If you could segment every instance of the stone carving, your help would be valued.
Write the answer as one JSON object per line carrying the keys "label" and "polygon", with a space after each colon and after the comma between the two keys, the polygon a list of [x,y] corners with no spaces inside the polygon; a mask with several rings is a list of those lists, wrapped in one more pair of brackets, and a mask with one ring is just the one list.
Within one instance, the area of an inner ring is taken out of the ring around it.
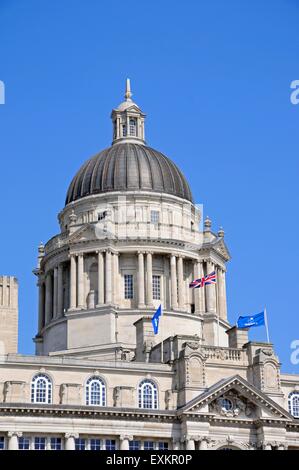
{"label": "stone carving", "polygon": [[113,406],[115,407],[119,407],[120,405],[120,400],[121,394],[120,387],[115,387],[113,391]]}
{"label": "stone carving", "polygon": [[252,416],[255,407],[251,404],[244,398],[241,399],[237,394],[237,393],[231,390],[218,398],[210,404],[210,410],[222,416],[229,417],[235,417],[241,415],[248,417]]}

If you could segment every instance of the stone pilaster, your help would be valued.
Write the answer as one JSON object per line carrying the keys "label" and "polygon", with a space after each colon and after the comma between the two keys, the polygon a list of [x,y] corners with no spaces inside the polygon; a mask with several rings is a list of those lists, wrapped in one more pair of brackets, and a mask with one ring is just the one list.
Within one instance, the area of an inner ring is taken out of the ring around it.
{"label": "stone pilaster", "polygon": [[178,260],[177,266],[178,276],[178,306],[179,310],[184,310],[185,308],[185,303],[184,274],[184,264],[183,257],[179,255]]}
{"label": "stone pilaster", "polygon": [[52,275],[49,271],[46,275],[46,282],[45,303],[45,323],[47,324],[50,322],[52,315],[53,295],[53,292]]}
{"label": "stone pilaster", "polygon": [[176,257],[175,255],[171,255],[170,263],[171,279],[171,308],[173,309],[177,309],[178,305],[177,296],[177,272],[176,261]]}
{"label": "stone pilaster", "polygon": [[105,303],[107,304],[111,304],[112,302],[112,255],[110,250],[106,250],[105,269],[105,288],[106,286],[105,293]]}
{"label": "stone pilaster", "polygon": [[82,310],[85,306],[84,297],[84,255],[79,253],[78,258],[78,284],[77,282],[78,288],[78,308]]}
{"label": "stone pilaster", "polygon": [[39,291],[39,304],[38,323],[38,331],[39,333],[42,329],[45,323],[45,285],[44,283],[40,278],[38,283]]}
{"label": "stone pilaster", "polygon": [[98,252],[98,306],[102,306],[104,303],[104,259],[103,254],[102,252]]}
{"label": "stone pilaster", "polygon": [[72,310],[76,309],[77,305],[77,266],[76,255],[72,254],[70,257],[70,310]]}
{"label": "stone pilaster", "polygon": [[153,298],[152,279],[153,275],[152,270],[152,254],[153,253],[149,252],[147,254],[147,306],[152,307],[153,305]]}
{"label": "stone pilaster", "polygon": [[57,316],[59,317],[63,315],[63,307],[64,303],[63,294],[63,266],[64,265],[60,264],[58,266],[58,275],[57,279],[58,289],[57,308]]}
{"label": "stone pilaster", "polygon": [[[216,286],[215,284],[205,285],[205,291],[207,307],[207,311],[210,313],[216,313]],[[207,275],[214,271],[215,267],[213,263],[209,261],[207,263]]]}
{"label": "stone pilaster", "polygon": [[142,252],[138,252],[138,308],[144,308],[145,304],[145,286],[144,279],[145,281],[144,272],[144,253]]}
{"label": "stone pilaster", "polygon": [[59,268],[55,267],[53,273],[53,318],[56,318],[57,314],[57,309],[58,291],[58,269]]}

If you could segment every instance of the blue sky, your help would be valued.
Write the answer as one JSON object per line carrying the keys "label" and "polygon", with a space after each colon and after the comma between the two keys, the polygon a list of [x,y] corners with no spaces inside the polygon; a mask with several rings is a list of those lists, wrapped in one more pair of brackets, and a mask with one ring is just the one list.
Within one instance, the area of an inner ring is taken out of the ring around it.
{"label": "blue sky", "polygon": [[[299,338],[298,319],[298,185],[298,141],[299,107],[290,103],[290,82],[299,78],[299,2],[295,0],[215,0],[175,2],[167,0],[136,1],[56,0],[0,0],[0,78],[6,85],[6,104],[0,106],[1,208],[0,273],[18,276],[20,286],[20,352],[34,352],[32,339],[36,332],[37,292],[32,271],[36,264],[37,246],[58,232],[57,214],[63,207],[68,184],[82,162],[111,143],[110,111],[122,100],[125,77],[131,77],[135,100],[147,114],[146,131],[148,144],[170,156],[182,169],[190,183],[196,202],[203,203],[216,231],[221,224],[232,256],[228,269],[229,318],[234,323],[238,314],[256,313],[266,304],[269,317],[270,335],[285,371],[299,373],[299,365],[290,364],[290,342]],[[251,340],[265,340],[264,328],[250,331]]]}

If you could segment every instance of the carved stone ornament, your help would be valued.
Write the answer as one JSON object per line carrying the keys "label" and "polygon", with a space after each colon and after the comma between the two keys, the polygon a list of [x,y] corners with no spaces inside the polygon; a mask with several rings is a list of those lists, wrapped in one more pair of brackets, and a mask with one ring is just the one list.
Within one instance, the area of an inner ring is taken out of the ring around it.
{"label": "carved stone ornament", "polygon": [[235,417],[241,414],[250,417],[254,410],[253,406],[244,399],[244,400],[239,397],[234,391],[229,391],[220,397],[210,404],[210,410],[222,416],[229,417]]}

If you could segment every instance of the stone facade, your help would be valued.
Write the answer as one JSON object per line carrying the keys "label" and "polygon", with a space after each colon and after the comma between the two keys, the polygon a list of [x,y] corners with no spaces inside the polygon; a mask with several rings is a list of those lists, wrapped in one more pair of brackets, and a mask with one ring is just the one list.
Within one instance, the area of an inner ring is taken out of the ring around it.
{"label": "stone facade", "polygon": [[[165,156],[145,146],[145,116],[131,98],[130,85],[128,81],[125,101],[112,112],[113,130],[113,146],[118,146],[114,177],[123,188],[101,190],[115,154],[110,151],[89,164],[97,167],[94,175],[88,174],[88,167],[73,179],[65,208],[59,213],[60,233],[38,248],[38,263],[35,271],[39,294],[38,328],[35,338],[36,356],[17,355],[17,282],[15,278],[0,277],[0,339],[2,346],[0,353],[0,447],[42,449],[175,449],[200,450],[229,448],[246,450],[299,448],[299,376],[283,374],[272,344],[248,342],[248,331],[231,327],[227,318],[225,267],[230,259],[222,228],[215,234],[209,217],[202,221],[202,210],[194,205],[190,197],[182,198],[179,191],[190,194],[181,174]],[[126,160],[135,179],[140,181],[140,190],[132,189],[121,167],[122,152],[126,153]],[[217,282],[197,289],[189,289],[190,282],[215,271]],[[163,311],[158,334],[154,335],[151,319],[160,303]],[[164,190],[159,192],[155,186],[155,176],[163,179]],[[151,166],[151,180],[146,188],[144,173]],[[88,178],[92,181],[89,190],[86,182]]]}

